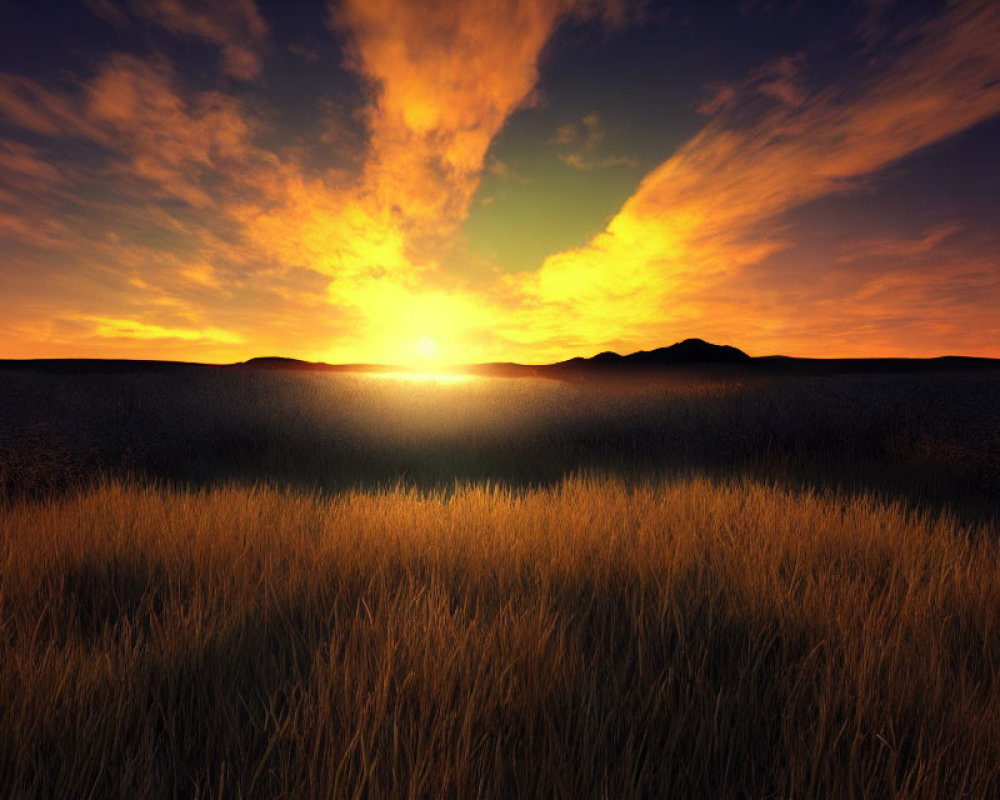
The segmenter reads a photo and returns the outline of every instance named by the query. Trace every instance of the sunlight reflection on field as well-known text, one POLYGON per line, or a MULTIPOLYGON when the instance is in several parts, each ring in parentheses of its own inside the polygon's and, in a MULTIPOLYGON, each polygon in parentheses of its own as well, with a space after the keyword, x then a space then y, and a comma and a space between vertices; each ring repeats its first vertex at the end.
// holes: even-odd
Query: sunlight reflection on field
POLYGON ((485 480, 515 487, 551 485, 570 475, 595 472, 637 481, 679 472, 731 476, 748 473, 786 482, 882 491, 939 507, 958 508, 977 517, 996 508, 999 386, 990 376, 844 376, 831 379, 748 381, 681 379, 614 383, 470 374, 401 368, 383 373, 201 369, 181 372, 75 376, 19 373, 0 374, 0 496, 41 496, 87 484, 100 475, 137 475, 197 486, 264 483, 324 491, 397 485, 444 487, 485 480))
POLYGON ((452 373, 410 372, 395 371, 391 372, 377 372, 369 373, 365 376, 381 380, 441 385, 464 384, 483 380, 483 376, 461 373, 452 373))

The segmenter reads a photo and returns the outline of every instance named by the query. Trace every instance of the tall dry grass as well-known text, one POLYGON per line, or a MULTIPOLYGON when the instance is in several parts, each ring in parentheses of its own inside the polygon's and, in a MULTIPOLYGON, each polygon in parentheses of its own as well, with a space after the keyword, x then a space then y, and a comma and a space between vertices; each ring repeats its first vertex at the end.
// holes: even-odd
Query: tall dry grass
POLYGON ((629 484, 613 478, 575 478, 546 489, 509 490, 477 484, 426 494, 407 489, 320 495, 267 488, 218 488, 195 492, 112 483, 37 503, 16 500, 0 510, 0 784, 8 796, 113 797, 927 797, 996 796, 1000 789, 1000 572, 996 537, 867 497, 803 494, 749 482, 683 481, 629 484))

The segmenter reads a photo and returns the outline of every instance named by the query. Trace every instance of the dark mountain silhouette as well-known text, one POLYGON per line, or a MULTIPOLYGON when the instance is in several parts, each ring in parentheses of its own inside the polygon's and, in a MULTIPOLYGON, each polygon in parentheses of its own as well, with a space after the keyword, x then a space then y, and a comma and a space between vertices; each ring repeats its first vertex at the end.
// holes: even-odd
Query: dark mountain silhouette
POLYGON ((603 352, 589 359, 573 359, 568 362, 559 362, 577 364, 581 362, 604 365, 665 364, 743 363, 750 360, 750 356, 737 348, 727 345, 716 345, 697 338, 690 338, 669 346, 647 351, 639 351, 623 356, 613 352, 603 352))
POLYGON ((579 357, 538 369, 543 375, 547 371, 557 371, 568 377, 628 378, 633 376, 642 377, 665 373, 698 377, 785 376, 815 376, 866 373, 934 372, 988 368, 1000 369, 1000 359, 953 356, 926 358, 867 358, 831 359, 770 356, 752 357, 734 346, 713 344, 697 338, 691 338, 666 347, 623 355, 612 352, 602 352, 590 358, 579 357))
MULTIPOLYGON (((560 380, 642 378, 663 374, 699 377, 790 376, 815 376, 862 373, 936 372, 987 368, 1000 369, 1000 359, 954 356, 931 358, 869 358, 829 359, 770 356, 752 357, 734 346, 713 344, 697 338, 690 338, 669 346, 625 355, 606 351, 589 358, 578 357, 548 365, 528 365, 500 362, 434 367, 433 372, 511 377, 546 377, 560 380)), ((0 371, 24 371, 60 374, 98 374, 171 371, 189 369, 317 371, 369 373, 422 373, 429 370, 424 366, 376 364, 331 364, 270 355, 228 365, 165 361, 89 359, 52 359, 0 360, 0 371)))
POLYGON ((269 369, 310 369, 319 365, 315 362, 309 362, 294 358, 275 356, 269 356, 267 357, 256 357, 237 365, 256 368, 269 369))
POLYGON ((747 361, 751 358, 743 351, 729 345, 715 345, 696 338, 691 338, 670 346, 649 351, 640 351, 625 357, 626 362, 647 363, 738 363, 747 361))
POLYGON ((242 368, 277 370, 297 370, 308 371, 312 370, 331 371, 349 371, 355 369, 359 370, 368 365, 334 365, 321 362, 311 362, 287 357, 269 356, 267 357, 256 357, 231 366, 242 368))

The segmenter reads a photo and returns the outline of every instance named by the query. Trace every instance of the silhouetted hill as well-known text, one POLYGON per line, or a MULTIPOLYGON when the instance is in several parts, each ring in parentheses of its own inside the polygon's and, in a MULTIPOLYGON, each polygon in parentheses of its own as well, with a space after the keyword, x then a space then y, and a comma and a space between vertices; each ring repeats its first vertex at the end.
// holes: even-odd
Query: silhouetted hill
POLYGON ((232 365, 237 368, 250 369, 338 372, 364 372, 368 373, 405 372, 409 369, 397 365, 383 364, 355 363, 345 364, 332 364, 324 362, 312 362, 286 357, 271 356, 267 357, 257 357, 232 365))
POLYGON ((267 357, 255 357, 238 365, 242 366, 267 369, 312 369, 318 365, 314 362, 309 362, 294 358, 275 356, 269 356, 267 357))
POLYGON ((0 361, 0 372, 29 372, 51 374, 111 374, 180 371, 194 369, 219 369, 219 365, 190 362, 119 359, 9 359, 0 361))
POLYGON ((553 369, 569 370, 574 372, 587 371, 622 374, 641 368, 645 371, 653 367, 718 365, 723 364, 746 364, 753 360, 741 350, 726 344, 713 344, 702 339, 686 339, 666 347, 659 347, 654 350, 643 350, 623 356, 609 351, 599 353, 592 358, 573 358, 550 365, 553 369))
MULTIPOLYGON (((742 363, 750 360, 750 356, 737 348, 727 345, 716 345, 697 338, 690 338, 669 346, 648 351, 639 351, 622 357, 622 362, 641 364, 677 364, 742 363)), ((603 363, 613 362, 608 356, 615 354, 602 353, 590 360, 599 360, 603 363)))
POLYGON ((1000 359, 948 356, 933 358, 864 358, 830 359, 772 356, 752 357, 743 351, 728 345, 716 345, 697 338, 691 338, 666 347, 624 355, 611 352, 602 352, 590 358, 577 357, 545 367, 536 368, 541 375, 553 370, 561 376, 576 378, 612 378, 645 377, 666 372, 672 375, 686 375, 702 377, 780 376, 822 376, 826 375, 948 371, 987 368, 1000 369, 1000 359))
POLYGON ((170 361, 87 359, 46 359, 0 360, 0 371, 24 371, 60 374, 99 374, 170 371, 188 369, 224 369, 419 374, 427 371, 502 377, 542 377, 562 380, 647 378, 661 374, 701 377, 788 376, 817 376, 864 373, 919 373, 991 368, 1000 370, 1000 359, 954 356, 931 358, 864 358, 830 359, 771 356, 752 357, 734 346, 713 344, 697 338, 690 338, 669 346, 623 355, 607 350, 589 358, 578 357, 547 365, 528 365, 506 362, 483 363, 430 368, 422 365, 354 364, 331 364, 278 356, 260 357, 229 365, 217 365, 170 361))
POLYGON ((276 370, 295 370, 310 371, 319 370, 323 371, 332 370, 338 371, 361 365, 333 365, 320 362, 310 362, 293 358, 274 356, 256 357, 232 366, 246 368, 276 370))

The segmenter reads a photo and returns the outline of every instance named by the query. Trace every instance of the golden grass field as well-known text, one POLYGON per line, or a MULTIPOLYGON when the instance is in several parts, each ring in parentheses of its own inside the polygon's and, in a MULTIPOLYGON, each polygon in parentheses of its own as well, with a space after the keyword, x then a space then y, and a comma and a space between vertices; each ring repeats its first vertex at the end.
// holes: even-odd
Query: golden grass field
POLYGON ((614 479, 576 478, 549 489, 518 491, 471 485, 446 494, 399 490, 328 497, 264 488, 221 488, 198 492, 109 484, 41 505, 15 504, 6 513, 0 563, 4 655, 0 672, 0 781, 11 796, 386 797, 813 797, 988 797, 1000 790, 1000 552, 993 536, 866 499, 797 494, 764 485, 687 480, 629 488, 614 479))
MULTIPOLYGON (((824 385, 789 390, 785 417, 765 437, 756 430, 774 398, 737 387, 603 396, 563 387, 520 388, 525 397, 415 388, 408 394, 355 394, 356 386, 308 381, 244 386, 192 414, 183 394, 93 383, 104 396, 88 399, 76 383, 75 417, 52 436, 48 469, 85 464, 92 431, 106 426, 109 453, 130 433, 173 431, 131 479, 108 466, 89 480, 44 480, 7 458, 7 498, 0 503, 0 787, 9 797, 539 797, 576 798, 721 797, 992 797, 1000 795, 1000 544, 995 516, 891 491, 913 475, 940 475, 940 487, 963 480, 988 502, 991 472, 965 471, 967 451, 988 466, 995 452, 987 435, 978 448, 913 411, 912 426, 887 429, 892 448, 870 442, 896 391, 923 401, 908 383, 871 402, 871 385, 832 384, 830 403, 816 405, 824 385), (699 468, 698 438, 733 461, 733 470, 699 468), (354 486, 320 480, 331 464, 360 475, 354 486), (819 465, 792 481, 789 465, 819 465), (831 463, 840 465, 837 482, 822 483, 831 463), (777 448, 781 435, 809 452, 777 448), (660 460, 661 472, 628 469, 660 460)), ((38 402, 7 428, 7 450, 40 435, 28 414, 55 421, 68 385, 42 382, 38 402)))

